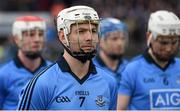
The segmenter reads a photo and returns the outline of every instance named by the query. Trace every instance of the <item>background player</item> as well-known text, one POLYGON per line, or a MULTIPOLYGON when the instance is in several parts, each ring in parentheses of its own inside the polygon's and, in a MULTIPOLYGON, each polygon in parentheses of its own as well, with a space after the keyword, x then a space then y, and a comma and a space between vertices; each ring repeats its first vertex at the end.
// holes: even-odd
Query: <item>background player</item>
POLYGON ((122 74, 121 85, 120 83, 118 102, 118 109, 122 109, 139 110, 156 110, 165 109, 171 110, 180 109, 180 103, 179 99, 180 95, 180 66, 180 59, 175 57, 179 47, 180 27, 180 21, 178 17, 173 13, 165 10, 161 10, 151 14, 149 20, 148 24, 147 41, 148 48, 142 56, 138 57, 128 64, 122 74))
POLYGON ((124 58, 123 60, 123 56, 125 52, 125 46, 127 45, 128 37, 128 32, 126 24, 115 18, 106 18, 100 21, 99 29, 100 28, 99 32, 100 38, 100 43, 98 52, 97 56, 93 59, 93 62, 98 66, 102 68, 108 72, 111 76, 115 77, 118 82, 120 79, 122 70, 124 69, 127 63, 127 62, 124 58))
POLYGON ((0 70, 0 109, 10 110, 15 110, 17 106, 19 98, 20 93, 25 84, 40 70, 41 70, 45 67, 50 64, 50 62, 42 58, 41 53, 43 49, 45 40, 45 36, 46 26, 45 22, 42 18, 35 16, 27 15, 29 16, 24 16, 17 18, 13 25, 12 29, 13 31, 13 39, 18 48, 17 54, 16 55, 13 60, 12 60, 4 65, 0 70))

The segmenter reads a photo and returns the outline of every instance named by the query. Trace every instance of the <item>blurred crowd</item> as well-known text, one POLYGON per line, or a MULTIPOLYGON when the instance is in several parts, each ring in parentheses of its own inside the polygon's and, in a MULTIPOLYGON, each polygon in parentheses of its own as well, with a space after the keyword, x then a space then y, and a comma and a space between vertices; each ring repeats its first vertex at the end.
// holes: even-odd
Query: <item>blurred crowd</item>
MULTIPOLYGON (((129 45, 126 53, 128 59, 129 58, 138 54, 144 50, 146 46, 145 37, 148 18, 150 13, 161 9, 172 11, 180 17, 180 0, 2 0, 0 4, 0 11, 3 12, 21 12, 25 11, 34 12, 41 11, 50 13, 52 17, 56 15, 58 11, 63 9, 63 8, 75 5, 87 5, 92 7, 96 9, 99 14, 101 18, 106 17, 114 17, 118 18, 124 22, 128 25, 129 35, 129 45)), ((52 45, 56 43, 56 37, 54 37, 58 35, 55 34, 56 30, 55 28, 50 28, 47 35, 50 36, 47 38, 54 38, 52 39, 48 39, 48 42, 51 42, 49 46, 51 50, 47 53, 51 56, 54 53, 58 53, 59 51, 52 45)), ((50 57, 53 61, 56 57, 50 57)), ((1 53, 0 56, 2 55, 1 53)))

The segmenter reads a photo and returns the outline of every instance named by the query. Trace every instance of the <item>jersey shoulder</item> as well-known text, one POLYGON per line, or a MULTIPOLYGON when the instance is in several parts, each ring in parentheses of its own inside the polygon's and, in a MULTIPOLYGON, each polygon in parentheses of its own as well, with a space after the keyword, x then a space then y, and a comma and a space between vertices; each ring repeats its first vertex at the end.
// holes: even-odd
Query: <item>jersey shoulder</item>
POLYGON ((117 82, 114 77, 112 77, 109 73, 108 75, 109 71, 108 73, 105 69, 101 68, 103 67, 95 66, 98 74, 100 77, 108 83, 112 85, 115 84, 116 86, 117 82))
POLYGON ((0 71, 0 75, 5 74, 7 75, 7 73, 10 73, 14 71, 14 69, 16 66, 13 60, 10 61, 6 63, 2 66, 1 65, 0 71))
MULTIPOLYGON (((31 86, 38 88, 35 90, 41 90, 39 89, 44 90, 51 89, 55 84, 53 83, 56 83, 58 73, 56 71, 56 65, 58 64, 53 63, 55 64, 52 64, 46 67, 35 75, 28 84, 28 85, 31 84, 31 86)), ((28 87, 27 85, 26 89, 28 87)), ((30 89, 33 90, 33 89, 34 88, 30 89)))
POLYGON ((175 62, 175 66, 176 64, 179 68, 180 64, 180 57, 176 57, 175 59, 174 57, 175 62))
POLYGON ((124 64, 128 64, 129 60, 125 59, 122 59, 122 63, 124 64))
POLYGON ((143 62, 144 62, 144 58, 143 55, 139 55, 131 59, 128 63, 126 67, 140 67, 138 65, 143 62))
POLYGON ((47 65, 47 66, 53 64, 53 62, 49 60, 45 60, 45 61, 47 65))
POLYGON ((57 77, 58 73, 58 65, 56 63, 52 63, 46 67, 37 74, 34 78, 38 78, 38 82, 39 80, 42 81, 49 81, 49 83, 52 78, 53 78, 53 79, 57 77))
POLYGON ((129 61, 122 73, 123 75, 123 72, 129 73, 133 72, 133 74, 139 70, 136 70, 142 68, 146 67, 144 63, 145 61, 144 57, 142 56, 144 55, 139 55, 135 57, 129 61), (144 65, 143 66, 143 67, 140 66, 144 65))
POLYGON ((175 63, 176 62, 180 64, 180 57, 176 57, 175 59, 175 63))

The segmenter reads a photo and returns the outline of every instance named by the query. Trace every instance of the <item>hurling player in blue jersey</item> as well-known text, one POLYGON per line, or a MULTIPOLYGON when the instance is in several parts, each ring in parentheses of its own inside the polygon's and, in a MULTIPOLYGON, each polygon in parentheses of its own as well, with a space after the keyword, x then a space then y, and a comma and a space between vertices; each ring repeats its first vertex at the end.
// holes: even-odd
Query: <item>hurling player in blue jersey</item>
POLYGON ((140 56, 136 58, 128 64, 122 74, 122 78, 120 83, 120 87, 118 93, 118 109, 120 110, 124 109, 135 110, 164 110, 162 109, 171 110, 180 110, 180 59, 175 57, 179 47, 180 27, 180 21, 178 17, 174 13, 163 10, 153 12, 150 16, 148 24, 147 39, 147 43, 148 49, 140 56))
POLYGON ((46 69, 33 78, 31 82, 27 86, 24 91, 21 101, 19 102, 18 109, 21 110, 112 110, 116 109, 117 95, 117 84, 115 79, 109 75, 103 70, 95 66, 91 60, 94 56, 96 51, 96 47, 98 42, 98 28, 99 18, 97 12, 93 8, 86 6, 74 6, 60 11, 57 17, 57 28, 58 32, 59 40, 65 48, 63 56, 59 58, 57 62, 46 69))
POLYGON ((120 81, 122 69, 123 70, 127 64, 127 60, 123 59, 123 55, 125 52, 125 46, 127 45, 128 37, 128 32, 126 24, 115 18, 106 18, 102 20, 101 19, 99 26, 99 33, 101 40, 100 38, 100 43, 98 52, 97 57, 96 55, 94 59, 93 57, 93 62, 98 66, 104 69, 105 70, 118 81, 120 81))
POLYGON ((45 22, 42 18, 35 16, 24 16, 17 18, 13 25, 13 39, 18 48, 17 54, 14 58, 14 59, 4 65, 0 70, 0 109, 9 110, 13 110, 17 108, 20 93, 25 84, 27 84, 30 79, 34 76, 34 74, 41 70, 49 64, 50 64, 50 62, 45 60, 41 57, 41 53, 43 49, 45 37, 44 38, 45 34, 46 26, 45 22))

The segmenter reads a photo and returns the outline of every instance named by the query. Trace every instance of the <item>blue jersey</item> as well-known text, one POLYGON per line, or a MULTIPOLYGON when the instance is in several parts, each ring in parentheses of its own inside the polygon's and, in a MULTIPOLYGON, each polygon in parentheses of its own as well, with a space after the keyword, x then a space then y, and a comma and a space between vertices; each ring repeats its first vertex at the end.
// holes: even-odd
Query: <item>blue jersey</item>
POLYGON ((25 84, 27 84, 34 75, 35 73, 41 70, 46 66, 50 64, 50 62, 42 59, 42 62, 40 66, 33 72, 32 72, 25 67, 21 62, 17 56, 14 59, 4 65, 0 70, 0 109, 11 110, 13 110, 17 108, 18 103, 19 99, 19 94, 20 96, 21 91, 25 84))
POLYGON ((180 59, 178 58, 174 58, 170 60, 168 64, 165 68, 161 68, 158 64, 156 64, 148 52, 147 51, 141 56, 140 56, 128 64, 122 74, 122 77, 120 87, 118 93, 121 95, 125 95, 130 96, 130 100, 128 109, 133 110, 152 110, 169 109, 171 110, 180 109, 180 59))
POLYGON ((118 84, 119 87, 119 82, 121 78, 121 74, 122 72, 125 68, 125 67, 128 63, 128 61, 124 59, 121 59, 119 62, 118 66, 115 71, 114 71, 107 67, 103 61, 100 57, 99 55, 98 55, 94 57, 93 60, 94 64, 99 67, 103 69, 109 74, 117 80, 118 84))
POLYGON ((71 71, 69 66, 65 59, 62 56, 55 64, 46 69, 40 73, 35 77, 29 83, 25 89, 21 99, 19 103, 18 108, 20 110, 92 110, 90 109, 97 110, 112 110, 116 109, 117 93, 117 84, 114 78, 113 78, 107 74, 101 69, 96 67, 91 63, 90 68, 86 76, 81 79, 80 79, 71 71))

